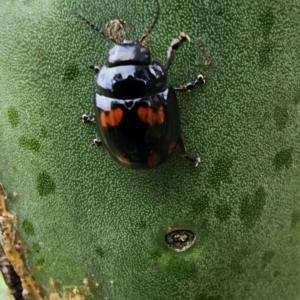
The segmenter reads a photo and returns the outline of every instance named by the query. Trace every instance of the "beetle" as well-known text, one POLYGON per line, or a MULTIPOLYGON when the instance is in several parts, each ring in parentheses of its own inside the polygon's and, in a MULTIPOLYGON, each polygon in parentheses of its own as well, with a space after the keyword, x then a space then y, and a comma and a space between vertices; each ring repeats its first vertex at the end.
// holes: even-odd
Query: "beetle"
POLYGON ((188 155, 181 136, 180 116, 177 98, 175 92, 190 92, 196 85, 205 83, 205 77, 200 74, 194 81, 178 87, 166 87, 167 73, 175 57, 175 51, 185 42, 191 40, 187 34, 181 33, 179 37, 171 42, 167 52, 167 62, 165 66, 155 61, 150 61, 150 51, 144 45, 149 35, 155 27, 160 15, 160 5, 159 0, 155 0, 157 5, 156 16, 149 29, 140 40, 131 39, 117 40, 100 29, 75 10, 67 9, 73 14, 100 34, 106 39, 114 43, 114 46, 110 49, 108 57, 108 64, 101 67, 95 66, 89 66, 96 72, 96 85, 99 91, 95 97, 95 119, 84 114, 80 117, 84 123, 96 123, 101 140, 95 139, 92 143, 97 146, 103 145, 107 153, 121 165, 135 169, 145 169, 154 167, 162 163, 171 155, 175 148, 179 147, 181 155, 198 167, 201 158, 188 155))

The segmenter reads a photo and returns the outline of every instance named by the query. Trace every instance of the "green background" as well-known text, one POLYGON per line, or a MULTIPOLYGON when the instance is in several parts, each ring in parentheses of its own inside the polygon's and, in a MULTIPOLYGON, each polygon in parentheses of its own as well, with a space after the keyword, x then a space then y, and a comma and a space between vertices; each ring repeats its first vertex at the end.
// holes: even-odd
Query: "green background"
POLYGON ((183 137, 189 153, 201 156, 202 164, 197 168, 175 155, 164 164, 152 170, 134 171, 119 166, 100 149, 93 148, 90 143, 97 135, 95 127, 82 125, 79 118, 82 113, 92 113, 95 89, 94 75, 87 66, 105 64, 111 44, 63 8, 71 7, 104 29, 107 22, 115 18, 125 20, 129 28, 128 37, 140 38, 148 29, 155 15, 155 1, 43 1, 30 0, 26 1, 1 1, 0 9, 0 179, 8 193, 9 207, 17 216, 17 227, 30 252, 28 263, 32 273, 45 290, 50 290, 50 278, 55 279, 61 292, 67 286, 79 286, 86 299, 92 299, 82 282, 87 277, 95 299, 181 299, 217 300, 224 299, 300 299, 299 251, 300 193, 299 125, 300 93, 300 1, 233 1, 163 0, 160 19, 150 38, 149 46, 153 59, 164 63, 169 43, 182 32, 188 33, 192 42, 181 47, 169 74, 169 84, 176 86, 192 81, 199 72, 207 76, 208 83, 186 94, 179 94, 183 137), (163 237, 170 228, 188 228, 196 233, 196 244, 184 253, 171 252, 166 245, 163 237), (205 68, 202 61, 204 53, 199 44, 200 39, 205 45, 205 54, 211 58, 211 64, 205 68))

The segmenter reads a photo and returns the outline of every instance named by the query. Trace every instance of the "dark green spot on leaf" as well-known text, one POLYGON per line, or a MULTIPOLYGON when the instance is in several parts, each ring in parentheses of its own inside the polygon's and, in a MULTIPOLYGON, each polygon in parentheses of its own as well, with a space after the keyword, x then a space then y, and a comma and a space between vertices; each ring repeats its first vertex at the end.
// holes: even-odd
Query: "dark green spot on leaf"
POLYGON ((293 229, 298 225, 296 224, 300 223, 300 211, 294 211, 292 212, 291 221, 291 226, 293 229))
POLYGON ((41 249, 40 245, 37 243, 33 243, 32 248, 36 253, 39 253, 41 249))
POLYGON ((272 259, 275 255, 275 251, 269 250, 271 251, 266 251, 263 256, 262 258, 263 266, 261 267, 265 268, 267 265, 268 264, 270 263, 272 259))
POLYGON ((280 274, 280 272, 276 270, 276 271, 273 272, 273 274, 274 278, 278 277, 280 274))
POLYGON ((273 13, 271 8, 270 7, 263 10, 258 18, 259 26, 261 34, 261 39, 259 39, 260 44, 259 53, 259 60, 262 67, 270 66, 272 62, 272 53, 275 46, 275 44, 271 39, 270 34, 273 27, 275 23, 275 17, 273 13))
POLYGON ((30 221, 26 220, 25 219, 22 223, 22 228, 27 235, 34 235, 34 229, 33 225, 30 221))
POLYGON ((266 202, 267 194, 262 186, 257 189, 257 190, 254 195, 249 195, 245 196, 241 203, 240 213, 240 217, 243 222, 250 227, 254 225, 257 219, 261 216, 262 212, 263 209, 266 202))
POLYGON ((78 78, 79 72, 79 70, 77 66, 73 64, 72 65, 68 65, 65 69, 64 71, 63 78, 65 80, 74 80, 77 76, 78 78))
POLYGON ((105 252, 104 251, 101 247, 96 247, 95 251, 98 256, 102 258, 103 257, 105 252))
POLYGON ((226 204, 222 205, 217 205, 217 207, 215 213, 216 217, 221 221, 227 221, 231 214, 231 210, 232 211, 230 206, 226 204))
POLYGON ((39 151, 40 147, 40 143, 37 139, 33 139, 25 137, 26 136, 22 136, 17 140, 19 141, 19 145, 23 148, 27 150, 30 150, 35 152, 39 151))
POLYGON ((265 9, 264 9, 258 19, 260 23, 260 27, 261 31, 262 34, 265 39, 269 37, 272 28, 275 23, 275 16, 273 13, 271 8, 269 7, 265 9))
POLYGON ((285 149, 277 153, 274 158, 273 163, 275 167, 276 170, 278 171, 284 168, 289 168, 292 164, 293 161, 292 158, 293 149, 291 148, 289 149, 285 149))
POLYGON ((45 171, 44 171, 40 173, 37 178, 37 190, 40 196, 45 196, 51 194, 53 194, 55 190, 55 183, 54 181, 49 174, 45 171))
POLYGON ((44 264, 45 260, 42 256, 41 258, 38 258, 36 262, 37 265, 40 266, 44 264))
POLYGON ((9 193, 7 194, 7 198, 10 202, 14 202, 12 203, 17 202, 15 201, 19 198, 15 196, 14 197, 14 193, 9 193))
POLYGON ((8 118, 8 120, 12 128, 16 128, 18 126, 19 122, 19 116, 18 112, 15 108, 11 107, 7 109, 9 110, 7 112, 8 118))
POLYGON ((277 128, 280 130, 284 129, 287 123, 289 117, 288 112, 286 107, 276 106, 274 110, 274 118, 277 128))
POLYGON ((137 226, 138 228, 143 230, 147 228, 147 224, 146 221, 141 219, 141 221, 140 219, 137 223, 137 226))

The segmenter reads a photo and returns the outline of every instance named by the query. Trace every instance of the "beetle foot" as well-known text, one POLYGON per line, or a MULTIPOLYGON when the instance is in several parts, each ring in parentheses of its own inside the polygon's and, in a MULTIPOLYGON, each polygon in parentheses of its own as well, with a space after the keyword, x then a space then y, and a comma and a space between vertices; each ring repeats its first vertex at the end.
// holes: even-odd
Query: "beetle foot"
POLYGON ((89 117, 85 114, 84 114, 79 118, 81 119, 83 123, 96 123, 96 122, 94 117, 89 117))
POLYGON ((181 87, 174 87, 175 92, 176 91, 183 92, 188 92, 192 90, 196 85, 201 84, 205 84, 206 82, 206 77, 201 74, 199 74, 194 82, 187 83, 186 85, 182 85, 181 87))
POLYGON ((193 163, 195 167, 199 167, 198 166, 200 163, 201 162, 200 157, 192 157, 188 155, 185 155, 186 160, 187 159, 193 163))
POLYGON ((92 141, 92 145, 96 147, 100 147, 102 143, 100 139, 95 139, 92 141))
POLYGON ((96 74, 100 71, 100 67, 98 66, 90 65, 89 68, 95 71, 96 74))

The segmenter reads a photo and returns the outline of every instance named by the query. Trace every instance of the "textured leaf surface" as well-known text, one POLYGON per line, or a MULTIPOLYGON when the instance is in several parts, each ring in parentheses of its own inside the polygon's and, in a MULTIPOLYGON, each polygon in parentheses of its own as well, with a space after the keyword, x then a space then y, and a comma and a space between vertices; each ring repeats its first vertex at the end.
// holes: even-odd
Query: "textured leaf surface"
POLYGON ((169 1, 162 1, 162 16, 150 39, 151 58, 165 62, 168 44, 182 32, 188 33, 193 40, 179 50, 169 76, 169 84, 177 86, 190 81, 201 72, 209 78, 208 85, 179 96, 183 136, 190 153, 201 155, 202 165, 196 169, 175 155, 164 164, 150 171, 133 171, 120 167, 100 149, 91 148, 90 141, 97 136, 95 127, 81 125, 79 115, 92 112, 94 93, 94 76, 88 68, 90 64, 104 65, 111 45, 64 9, 71 6, 103 29, 109 20, 117 18, 128 21, 129 36, 141 38, 156 14, 153 1, 56 1, 1 1, 0 9, 0 178, 9 194, 9 207, 17 216, 17 226, 30 251, 28 263, 33 274, 46 290, 50 290, 50 278, 54 279, 61 290, 67 286, 79 286, 88 299, 93 299, 89 289, 96 299, 242 299, 298 299, 300 291, 299 281, 300 163, 299 125, 300 93, 300 1, 294 1, 169 1), (196 244, 182 254, 170 251, 163 240, 168 228, 189 228, 196 233, 196 244), (203 66, 203 56, 209 56, 211 65, 203 66), (88 287, 84 285, 84 279, 88 279, 88 287))

